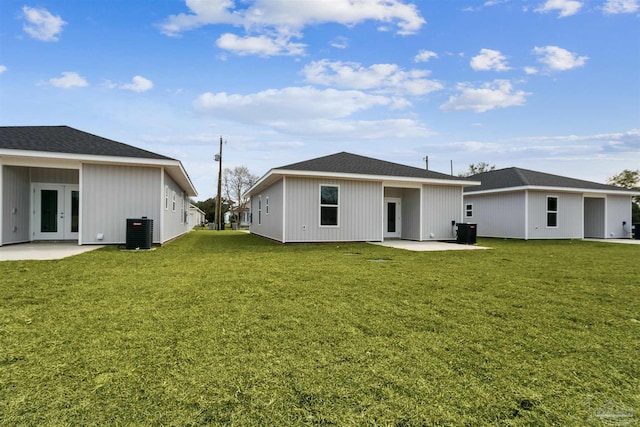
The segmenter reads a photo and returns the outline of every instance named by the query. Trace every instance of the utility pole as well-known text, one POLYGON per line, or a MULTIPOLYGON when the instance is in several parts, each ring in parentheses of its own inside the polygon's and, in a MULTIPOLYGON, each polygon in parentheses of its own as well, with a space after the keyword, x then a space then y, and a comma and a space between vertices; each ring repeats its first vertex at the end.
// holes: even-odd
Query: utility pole
POLYGON ((429 168, 429 158, 430 157, 426 156, 422 159, 425 160, 426 164, 426 169, 428 172, 429 168))
POLYGON ((218 185, 217 190, 216 213, 216 230, 222 230, 222 215, 221 211, 222 207, 222 200, 221 196, 222 184, 222 148, 223 140, 221 135, 220 140, 219 153, 215 155, 215 161, 219 162, 218 185))

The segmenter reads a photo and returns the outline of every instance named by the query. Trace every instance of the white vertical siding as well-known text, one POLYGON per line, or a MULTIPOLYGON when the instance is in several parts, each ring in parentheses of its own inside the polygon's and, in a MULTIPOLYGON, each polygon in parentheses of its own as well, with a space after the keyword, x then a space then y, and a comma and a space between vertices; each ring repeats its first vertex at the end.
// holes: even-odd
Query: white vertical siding
POLYGON ((451 225, 452 221, 461 222, 462 202, 462 187, 423 185, 423 240, 444 240, 455 239, 455 228, 451 225))
POLYGON ((598 198, 584 197, 584 238, 605 238, 605 203, 606 201, 604 197, 598 198))
POLYGON ((420 240, 420 189, 410 189, 406 188, 402 190, 402 199, 401 197, 402 210, 401 235, 402 239, 416 240, 420 240))
POLYGON ((0 245, 12 243, 25 242, 30 240, 29 232, 30 210, 30 179, 29 168, 24 167, 4 166, 0 166, 2 170, 1 184, 2 196, 2 209, 1 213, 2 223, 2 238, 0 245))
POLYGON ((83 244, 121 244, 126 242, 126 219, 145 216, 153 220, 153 243, 160 243, 160 237, 161 169, 152 167, 116 166, 92 164, 83 164, 81 204, 82 213, 81 224, 82 236, 81 240, 83 244), (101 233, 105 236, 103 240, 97 240, 97 233, 101 233))
MULTIPOLYGON (((169 205, 168 209, 162 211, 162 221, 154 221, 154 228, 162 225, 161 234, 159 237, 162 243, 175 238, 189 231, 188 221, 185 220, 185 214, 186 210, 183 210, 183 206, 186 196, 178 184, 163 170, 164 178, 164 186, 168 186, 169 190, 169 205), (175 193, 175 211, 173 207, 173 196, 175 193)), ((154 191, 164 199, 164 188, 158 180, 154 191)), ((160 200, 157 206, 164 210, 164 200, 160 200)))
POLYGON ((582 238, 584 230, 583 225, 583 197, 582 193, 568 193, 536 191, 529 191, 529 214, 528 235, 530 239, 551 239, 582 238), (558 197, 558 203, 557 227, 547 227, 547 196, 558 197))
POLYGON ((476 223, 478 236, 488 237, 511 238, 525 239, 525 191, 518 192, 479 195, 470 195, 466 194, 464 197, 464 204, 473 204, 472 209, 473 215, 470 217, 464 217, 464 222, 476 223))
POLYGON ((608 195, 606 201, 606 238, 627 238, 631 237, 631 223, 632 217, 631 202, 631 196, 618 196, 608 195), (627 223, 623 226, 623 222, 627 223))
POLYGON ((347 241, 382 241, 382 214, 383 198, 382 183, 378 182, 323 179, 287 178, 286 192, 286 226, 285 233, 287 242, 347 241), (338 227, 320 227, 320 184, 339 185, 339 210, 338 227))
POLYGON ((259 194, 252 195, 251 200, 251 208, 252 222, 250 228, 251 233, 282 242, 285 238, 283 235, 283 217, 284 213, 283 200, 283 189, 284 185, 283 180, 279 180, 259 194), (267 197, 269 200, 269 214, 266 213, 266 205, 267 197), (261 209, 258 208, 261 199, 261 209))

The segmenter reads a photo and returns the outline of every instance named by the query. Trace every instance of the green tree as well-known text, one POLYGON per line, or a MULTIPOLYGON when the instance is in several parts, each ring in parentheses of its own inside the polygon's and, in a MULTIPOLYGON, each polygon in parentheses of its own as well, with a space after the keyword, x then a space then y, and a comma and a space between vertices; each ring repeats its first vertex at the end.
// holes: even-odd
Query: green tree
MULTIPOLYGON (((193 204, 203 211, 205 214, 205 219, 211 223, 215 222, 215 217, 217 196, 213 198, 210 198, 204 201, 193 202, 193 204)), ((223 197, 222 204, 222 211, 223 213, 229 210, 229 203, 223 197)))
POLYGON ((474 175, 480 173, 495 170, 497 166, 483 162, 475 164, 469 164, 469 168, 466 172, 462 172, 457 175, 460 177, 466 177, 474 175))
MULTIPOLYGON (((640 170, 629 170, 625 169, 620 173, 608 179, 609 184, 637 191, 640 191, 640 170)), ((632 199, 632 223, 640 223, 640 196, 634 196, 632 199)))

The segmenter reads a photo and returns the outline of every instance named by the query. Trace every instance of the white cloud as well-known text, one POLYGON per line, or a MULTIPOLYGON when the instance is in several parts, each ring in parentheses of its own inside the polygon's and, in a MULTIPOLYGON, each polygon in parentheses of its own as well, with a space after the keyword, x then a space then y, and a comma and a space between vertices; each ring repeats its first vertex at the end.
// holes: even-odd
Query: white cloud
POLYGON ((49 81, 50 84, 55 87, 68 89, 69 88, 80 87, 84 87, 88 86, 88 82, 76 72, 63 72, 62 77, 58 78, 51 78, 49 81))
POLYGON ((323 60, 311 62, 303 68, 303 73, 307 82, 329 86, 335 86, 341 88, 364 90, 372 90, 381 93, 407 94, 416 96, 423 95, 443 88, 441 83, 426 78, 430 72, 423 70, 416 70, 404 71, 394 64, 375 64, 365 68, 357 63, 323 60))
POLYGON ((606 14, 614 14, 633 13, 637 12, 640 8, 639 1, 637 0, 608 0, 603 7, 603 12, 606 14))
POLYGON ((496 80, 493 82, 484 84, 479 88, 474 88, 467 84, 458 84, 459 95, 451 96, 447 102, 439 107, 445 111, 453 111, 470 110, 479 113, 488 111, 497 108, 503 108, 524 105, 526 101, 526 97, 531 94, 523 91, 514 91, 510 82, 506 80, 496 80))
POLYGON ((501 71, 506 71, 512 69, 506 65, 506 57, 498 51, 489 49, 481 49, 480 54, 471 58, 470 65, 475 71, 486 71, 490 70, 501 71))
POLYGON ((423 62, 427 62, 432 58, 438 58, 438 54, 434 52, 426 50, 421 50, 414 58, 414 62, 419 63, 423 62))
POLYGON ((270 89, 256 93, 247 95, 221 93, 205 93, 199 96, 194 103, 195 109, 202 112, 214 112, 217 116, 260 123, 269 123, 305 119, 342 118, 357 112, 378 106, 389 106, 393 104, 393 100, 388 97, 367 94, 360 91, 341 91, 333 89, 320 90, 310 87, 288 87, 281 89, 270 89))
POLYGON ((402 35, 415 34, 425 23, 414 4, 406 4, 401 0, 310 0, 302 1, 280 0, 247 0, 242 2, 245 7, 239 8, 233 0, 185 0, 190 13, 169 16, 160 26, 162 32, 173 37, 185 31, 207 25, 228 24, 245 27, 246 37, 220 38, 218 45, 226 49, 227 43, 236 48, 244 40, 246 44, 258 44, 258 47, 241 47, 233 52, 247 54, 255 50, 259 55, 267 55, 276 45, 282 48, 275 50, 276 54, 283 54, 298 55, 304 51, 304 45, 290 44, 296 49, 282 49, 283 46, 289 46, 289 40, 293 37, 301 37, 301 31, 306 26, 327 23, 336 23, 348 26, 353 26, 365 21, 371 20, 381 22, 383 26, 396 25, 397 33, 402 35), (274 45, 267 44, 264 38, 273 39, 274 45))
POLYGON ((119 88, 136 92, 144 92, 150 90, 153 86, 153 82, 141 76, 136 75, 132 79, 132 83, 120 85, 119 88))
POLYGON ((349 45, 348 40, 346 37, 338 36, 330 43, 331 46, 338 49, 344 49, 348 47, 349 45))
POLYGON ((5 73, 3 72, 7 71, 7 67, 3 65, 0 65, 0 74, 5 73))
POLYGON ((536 74, 538 73, 538 69, 534 67, 528 66, 527 66, 523 68, 526 74, 531 75, 536 74))
POLYGON ((282 55, 288 56, 295 55, 300 55, 304 53, 305 44, 297 43, 290 43, 288 38, 279 37, 275 38, 271 38, 263 35, 254 37, 249 36, 245 37, 239 37, 233 34, 227 33, 221 36, 216 42, 217 46, 223 49, 231 51, 239 55, 279 56, 282 55))
POLYGON ((586 56, 580 56, 565 49, 555 46, 536 47, 532 50, 534 54, 538 55, 538 61, 541 63, 546 65, 549 71, 564 71, 583 66, 589 58, 586 56))
POLYGON ((576 14, 580 10, 584 3, 576 0, 547 0, 544 4, 539 7, 535 9, 535 12, 542 13, 546 13, 554 11, 559 11, 559 18, 570 16, 576 14))
POLYGON ((23 6, 23 17, 28 22, 23 25, 23 30, 32 37, 38 40, 45 41, 57 41, 64 25, 68 24, 58 16, 55 16, 45 9, 39 8, 31 8, 27 6, 23 6))

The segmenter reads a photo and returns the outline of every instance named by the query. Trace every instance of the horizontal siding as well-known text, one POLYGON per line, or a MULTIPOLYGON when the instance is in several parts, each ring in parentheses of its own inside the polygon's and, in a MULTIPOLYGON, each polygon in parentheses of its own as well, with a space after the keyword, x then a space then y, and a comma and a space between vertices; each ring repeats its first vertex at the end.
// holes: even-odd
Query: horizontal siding
POLYGON ((472 211, 473 215, 470 217, 464 216, 464 222, 473 223, 477 223, 477 235, 485 237, 514 238, 521 239, 525 239, 525 191, 520 192, 502 193, 483 195, 465 195, 464 200, 464 204, 473 204, 472 211))
POLYGON ((460 222, 462 209, 462 187, 423 185, 423 240, 447 240, 455 238, 455 230, 451 223, 453 222, 460 222))
POLYGON ((286 242, 350 241, 382 241, 383 191, 381 182, 358 181, 322 179, 287 178, 286 185, 286 242), (320 184, 339 185, 339 227, 320 227, 320 184))
POLYGON ((535 191, 529 191, 528 203, 529 211, 529 229, 528 238, 533 239, 551 239, 582 238, 584 230, 583 227, 583 197, 581 193, 559 193, 535 191), (547 196, 558 197, 558 206, 557 227, 547 227, 547 196))
POLYGON ((161 168, 85 164, 82 169, 81 198, 81 240, 83 244, 100 244, 104 243, 121 244, 126 242, 126 219, 145 216, 153 220, 153 242, 160 243, 161 168), (104 234, 104 239, 99 241, 96 237, 98 233, 104 234))

